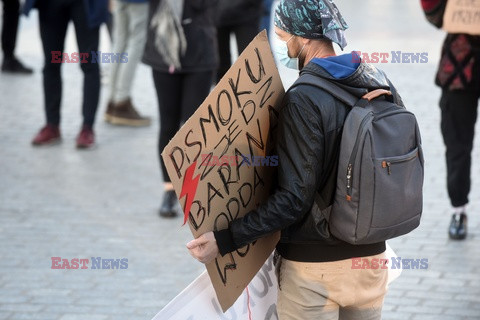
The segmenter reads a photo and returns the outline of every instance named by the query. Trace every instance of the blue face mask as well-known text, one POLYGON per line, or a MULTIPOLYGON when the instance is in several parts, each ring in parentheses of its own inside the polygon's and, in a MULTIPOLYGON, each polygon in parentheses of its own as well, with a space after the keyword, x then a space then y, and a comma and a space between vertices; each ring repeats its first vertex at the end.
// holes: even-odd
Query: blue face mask
POLYGON ((293 35, 286 41, 284 41, 277 38, 277 40, 274 45, 275 52, 280 62, 281 63, 288 68, 296 70, 299 70, 299 59, 300 53, 303 51, 305 44, 302 48, 299 53, 297 57, 293 58, 289 57, 288 52, 288 48, 287 43, 294 37, 293 35))

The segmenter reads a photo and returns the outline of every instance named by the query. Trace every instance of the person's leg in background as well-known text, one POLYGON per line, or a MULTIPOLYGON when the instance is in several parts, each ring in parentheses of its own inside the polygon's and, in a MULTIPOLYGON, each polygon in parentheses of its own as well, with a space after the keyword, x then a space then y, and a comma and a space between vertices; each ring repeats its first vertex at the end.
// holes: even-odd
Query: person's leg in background
POLYGON ((153 71, 154 82, 158 97, 160 116, 160 130, 158 152, 165 185, 165 193, 159 213, 161 217, 175 217, 179 211, 178 201, 166 169, 161 157, 161 153, 165 147, 179 129, 181 125, 189 119, 208 95, 214 78, 214 71, 195 72, 184 74, 169 74, 153 71))
POLYGON ((261 30, 262 30, 266 29, 267 33, 267 35, 269 35, 271 22, 271 14, 273 2, 273 0, 263 0, 263 14, 261 18, 260 29, 261 30))
MULTIPOLYGON (((182 81, 182 87, 181 110, 179 128, 191 117, 209 94, 215 75, 214 69, 210 71, 195 72, 184 74, 182 81)), ((174 204, 179 204, 174 191, 171 191, 173 200, 171 202, 174 204)), ((173 186, 171 186, 171 190, 173 190, 173 186)))
POLYGON ((32 69, 25 67, 14 55, 18 30, 19 19, 20 11, 19 13, 20 5, 19 0, 2 0, 3 4, 3 21, 1 37, 1 43, 4 56, 3 55, 2 72, 26 74, 32 74, 32 69))
POLYGON ((110 123, 114 124, 132 126, 147 126, 151 124, 151 119, 140 115, 132 103, 131 92, 133 81, 135 77, 135 73, 141 58, 145 44, 147 31, 148 11, 149 6, 148 3, 129 3, 127 2, 122 4, 122 19, 114 19, 119 20, 117 26, 122 29, 122 34, 116 33, 116 37, 123 37, 120 42, 121 46, 115 46, 114 54, 124 53, 128 53, 128 62, 117 64, 116 69, 116 74, 112 78, 112 82, 115 81, 115 85, 111 87, 112 112, 110 116, 110 123))
POLYGON ((178 214, 179 208, 178 202, 169 176, 161 156, 162 151, 178 130, 180 125, 181 119, 182 83, 184 74, 170 74, 152 70, 154 82, 158 100, 160 123, 158 146, 158 155, 164 183, 164 194, 159 212, 160 217, 174 217, 178 214))
POLYGON ((44 53, 45 61, 43 72, 43 82, 46 124, 34 138, 32 144, 37 146, 50 144, 58 142, 61 138, 59 129, 61 100, 62 95, 61 62, 66 33, 70 17, 69 12, 60 0, 52 0, 48 1, 40 1, 38 6, 39 14, 40 34, 44 53))
POLYGON ((217 36, 219 56, 219 66, 217 71, 216 82, 218 83, 222 77, 223 77, 230 67, 232 63, 230 44, 231 28, 228 26, 219 26, 217 29, 217 36))
POLYGON ((234 27, 233 31, 235 35, 238 49, 239 56, 243 51, 255 37, 259 31, 259 23, 256 19, 251 21, 238 25, 234 27))
MULTIPOLYGON (((106 25, 107 29, 110 39, 111 42, 113 42, 114 34, 114 19, 112 11, 112 9, 109 5, 108 21, 107 19, 106 25)), ((110 1, 109 3, 111 3, 110 1)))
POLYGON ((447 184, 448 192, 454 211, 449 228, 449 236, 453 239, 465 239, 467 232, 467 223, 466 206, 469 202, 468 197, 470 190, 470 184, 471 154, 473 146, 474 134, 474 130, 477 117, 477 108, 479 96, 478 92, 443 90, 440 102, 441 114, 441 128, 444 141, 446 148, 447 184))
MULTIPOLYGON (((114 42, 113 37, 114 39, 114 22, 113 11, 115 7, 116 6, 112 3, 116 0, 109 0, 108 3, 109 3, 108 8, 107 18, 105 24, 108 33, 111 46, 113 49, 114 42)), ((100 66, 101 84, 104 85, 108 85, 110 80, 110 76, 111 72, 109 66, 105 64, 100 66)))
MULTIPOLYGON (((115 53, 125 52, 127 44, 128 30, 128 23, 126 10, 127 2, 117 0, 113 0, 113 13, 112 17, 115 21, 112 31, 113 35, 112 47, 112 51, 115 53)), ((113 100, 115 92, 117 88, 118 78, 118 71, 122 65, 118 63, 115 63, 109 66, 110 70, 109 81, 109 100, 106 111, 105 116, 105 122, 111 122, 111 118, 113 114, 114 101, 113 100)))
POLYGON ((181 111, 181 121, 180 125, 186 122, 193 114, 198 108, 208 95, 210 91, 214 78, 214 70, 210 71, 194 72, 185 74, 182 85, 182 92, 187 92, 189 93, 182 96, 181 111))
POLYGON ((224 76, 232 64, 232 61, 230 47, 230 37, 232 32, 235 34, 238 52, 239 56, 243 51, 254 38, 258 34, 260 22, 255 19, 235 26, 227 27, 223 26, 217 28, 217 36, 220 62, 217 74, 217 83, 224 76))
MULTIPOLYGON (((88 63, 81 63, 80 65, 84 75, 82 108, 83 122, 81 129, 77 137, 76 146, 81 149, 92 147, 95 141, 93 127, 98 106, 100 91, 100 77, 99 62, 92 63, 92 53, 87 59, 88 63)), ((70 6, 70 10, 75 29, 78 46, 80 52, 85 52, 89 53, 98 51, 99 43, 99 26, 91 28, 88 25, 86 12, 84 6, 83 1, 74 1, 70 6)))

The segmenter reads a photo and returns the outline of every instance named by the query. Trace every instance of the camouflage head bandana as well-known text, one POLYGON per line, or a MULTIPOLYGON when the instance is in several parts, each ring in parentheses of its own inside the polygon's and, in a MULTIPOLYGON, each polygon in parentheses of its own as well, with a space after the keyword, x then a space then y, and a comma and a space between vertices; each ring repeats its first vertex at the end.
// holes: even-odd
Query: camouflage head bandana
POLYGON ((344 32, 348 26, 333 1, 334 0, 281 0, 275 12, 275 25, 281 29, 291 34, 311 39, 319 39, 326 38, 339 45, 342 50, 347 44, 344 32))

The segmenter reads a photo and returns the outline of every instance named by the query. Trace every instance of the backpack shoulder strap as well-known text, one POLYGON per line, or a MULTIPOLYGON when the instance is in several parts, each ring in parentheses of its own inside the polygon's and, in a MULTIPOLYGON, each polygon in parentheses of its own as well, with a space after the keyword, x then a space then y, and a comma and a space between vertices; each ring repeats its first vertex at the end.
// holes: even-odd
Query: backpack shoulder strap
MULTIPOLYGON (((360 100, 360 99, 336 84, 323 78, 307 73, 300 76, 297 80, 289 89, 290 90, 295 87, 304 84, 320 88, 326 91, 347 105, 351 107, 355 106, 360 100)), ((323 189, 325 191, 320 194, 317 189, 315 196, 315 203, 322 212, 328 208, 335 192, 336 186, 336 167, 335 165, 327 171, 330 173, 324 184, 323 189)), ((339 153, 337 153, 335 159, 332 163, 337 163, 338 161, 339 153)), ((329 218, 327 215, 327 222, 329 218)))
POLYGON ((322 89, 326 91, 339 100, 351 107, 355 106, 360 99, 344 89, 332 82, 320 77, 308 73, 300 76, 295 83, 288 89, 290 90, 295 87, 301 84, 311 85, 322 89))

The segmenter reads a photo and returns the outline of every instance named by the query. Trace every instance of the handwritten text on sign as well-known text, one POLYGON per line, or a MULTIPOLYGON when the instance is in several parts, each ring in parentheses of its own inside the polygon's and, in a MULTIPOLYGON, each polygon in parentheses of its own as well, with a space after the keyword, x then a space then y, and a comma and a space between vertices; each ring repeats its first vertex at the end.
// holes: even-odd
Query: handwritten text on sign
MULTIPOLYGON (((174 137, 163 151, 162 156, 168 172, 185 212, 185 222, 188 221, 192 233, 196 237, 208 231, 225 229, 232 220, 252 210, 265 200, 269 194, 274 167, 268 166, 256 166, 246 160, 256 156, 264 157, 272 152, 271 138, 278 115, 278 107, 285 93, 267 40, 266 33, 262 32, 253 40, 199 108, 174 137), (212 158, 219 159, 226 156, 239 158, 241 163, 234 165, 227 161, 215 166, 207 165, 212 158)), ((234 303, 270 254, 276 243, 279 235, 273 235, 262 239, 223 257, 219 257, 212 263, 206 266, 221 305, 224 311, 234 303)))
POLYGON ((465 33, 475 35, 480 35, 480 0, 449 0, 446 7, 443 24, 443 29, 451 33, 465 33))

